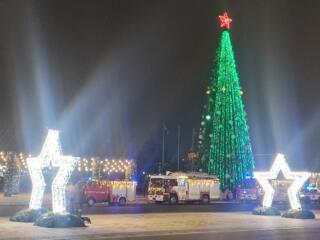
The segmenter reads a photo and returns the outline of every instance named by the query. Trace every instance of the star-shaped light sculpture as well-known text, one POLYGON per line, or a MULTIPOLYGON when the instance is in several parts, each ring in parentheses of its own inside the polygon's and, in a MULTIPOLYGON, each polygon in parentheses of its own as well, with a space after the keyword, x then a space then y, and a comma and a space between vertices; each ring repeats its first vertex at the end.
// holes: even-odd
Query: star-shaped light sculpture
POLYGON ((298 193, 302 186, 307 181, 311 174, 308 172, 291 172, 291 171, 287 163, 283 154, 277 154, 273 164, 269 172, 254 172, 254 176, 262 187, 265 192, 262 204, 265 207, 271 207, 275 191, 269 181, 269 180, 276 179, 281 170, 286 179, 293 180, 292 185, 288 189, 288 196, 290 204, 292 209, 297 210, 301 209, 301 205, 299 199, 298 193))
POLYGON ((230 19, 229 17, 227 13, 228 12, 223 12, 225 13, 221 16, 219 16, 220 22, 220 27, 223 28, 229 29, 230 27, 230 25, 232 21, 231 17, 230 19))
POLYGON ((29 206, 29 208, 33 209, 37 209, 41 208, 42 204, 45 187, 46 186, 42 171, 46 167, 52 166, 59 167, 57 174, 53 181, 51 188, 52 188, 52 209, 54 213, 61 213, 66 211, 65 189, 69 179, 77 162, 79 158, 71 156, 63 156, 59 140, 59 131, 53 130, 49 130, 47 136, 40 154, 38 157, 28 158, 27 163, 29 171, 33 186, 29 206))

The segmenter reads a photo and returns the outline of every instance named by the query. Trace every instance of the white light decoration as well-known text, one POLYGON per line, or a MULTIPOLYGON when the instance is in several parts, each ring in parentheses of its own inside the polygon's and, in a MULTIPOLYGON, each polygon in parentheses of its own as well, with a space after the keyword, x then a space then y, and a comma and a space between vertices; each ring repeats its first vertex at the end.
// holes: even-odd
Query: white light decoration
POLYGON ((275 191, 268 180, 277 179, 278 175, 281 171, 286 179, 290 180, 294 180, 292 184, 288 189, 288 195, 290 204, 292 209, 297 210, 301 209, 301 205, 299 199, 298 193, 302 186, 307 181, 311 174, 308 172, 291 172, 291 171, 287 163, 283 154, 277 154, 273 164, 269 172, 254 172, 254 176, 262 187, 265 192, 262 205, 265 207, 271 207, 275 191))
POLYGON ((45 187, 46 186, 42 172, 43 168, 51 166, 59 167, 57 174, 53 181, 51 188, 52 188, 52 209, 54 213, 62 213, 66 211, 66 207, 65 190, 66 186, 76 164, 79 158, 71 156, 63 156, 59 140, 59 131, 53 130, 49 130, 47 136, 40 154, 38 157, 27 158, 27 163, 29 171, 33 186, 31 197, 29 205, 29 208, 33 209, 37 209, 41 208, 42 204, 45 187))

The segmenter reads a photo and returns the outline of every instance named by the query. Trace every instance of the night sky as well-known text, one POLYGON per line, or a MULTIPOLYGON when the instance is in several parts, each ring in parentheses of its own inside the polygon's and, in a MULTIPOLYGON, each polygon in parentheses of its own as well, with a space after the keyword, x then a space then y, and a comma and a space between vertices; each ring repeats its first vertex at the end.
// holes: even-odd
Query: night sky
POLYGON ((259 154, 285 153, 292 169, 320 170, 320 93, 320 59, 320 1, 267 0, 251 1, 178 0, 158 1, 148 0, 62 1, 17 1, 0 1, 0 149, 38 153, 49 127, 61 130, 62 147, 65 153, 81 156, 129 157, 137 159, 141 169, 148 170, 161 160, 161 130, 164 122, 168 129, 166 155, 167 161, 174 162, 176 157, 177 126, 181 125, 182 157, 191 146, 193 128, 198 129, 203 105, 205 101, 205 90, 209 83, 209 73, 219 41, 221 31, 217 16, 227 10, 233 21, 230 29, 241 85, 244 91, 244 97, 254 152, 257 156, 257 167, 270 165, 271 156, 263 157, 259 154))

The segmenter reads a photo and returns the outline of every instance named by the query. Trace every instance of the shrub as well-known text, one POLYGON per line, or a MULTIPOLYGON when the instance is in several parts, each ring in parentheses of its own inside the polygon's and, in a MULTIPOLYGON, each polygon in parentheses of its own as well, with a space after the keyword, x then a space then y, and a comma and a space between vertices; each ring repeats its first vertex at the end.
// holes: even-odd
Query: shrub
POLYGON ((282 214, 282 217, 290 218, 301 219, 315 219, 315 214, 312 212, 308 210, 292 210, 292 209, 287 211, 282 214))
POLYGON ((67 213, 57 214, 52 213, 48 213, 48 214, 43 215, 35 221, 34 225, 43 227, 52 228, 61 228, 80 227, 84 227, 86 226, 84 222, 83 218, 79 217, 79 216, 67 213))
POLYGON ((269 208, 258 206, 260 207, 255 208, 252 213, 252 214, 256 215, 273 216, 280 216, 281 214, 279 210, 273 207, 267 207, 269 208))
POLYGON ((23 222, 35 222, 37 218, 38 218, 47 213, 49 211, 47 210, 42 208, 40 209, 33 209, 27 208, 29 209, 25 209, 21 210, 15 214, 15 215, 10 218, 10 221, 23 222))

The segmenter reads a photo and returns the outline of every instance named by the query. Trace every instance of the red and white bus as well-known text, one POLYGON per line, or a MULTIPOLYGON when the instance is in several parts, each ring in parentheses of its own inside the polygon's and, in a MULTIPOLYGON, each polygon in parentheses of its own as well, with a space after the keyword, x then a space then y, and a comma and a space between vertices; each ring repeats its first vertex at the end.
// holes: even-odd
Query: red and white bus
POLYGON ((136 197, 136 183, 129 181, 118 181, 102 180, 98 181, 97 179, 92 181, 88 182, 84 185, 83 192, 83 199, 89 206, 93 206, 95 203, 99 203, 106 202, 110 204, 117 204, 121 206, 126 205, 127 201, 128 202, 134 201, 136 197))
POLYGON ((179 202, 195 201, 199 201, 204 204, 208 204, 211 200, 216 199, 220 199, 221 194, 220 191, 220 183, 219 179, 215 176, 211 176, 207 174, 201 173, 190 173, 176 172, 165 176, 161 175, 162 176, 156 175, 150 176, 149 188, 148 191, 148 198, 150 201, 154 201, 158 203, 163 202, 167 202, 171 204, 176 204, 179 202))

